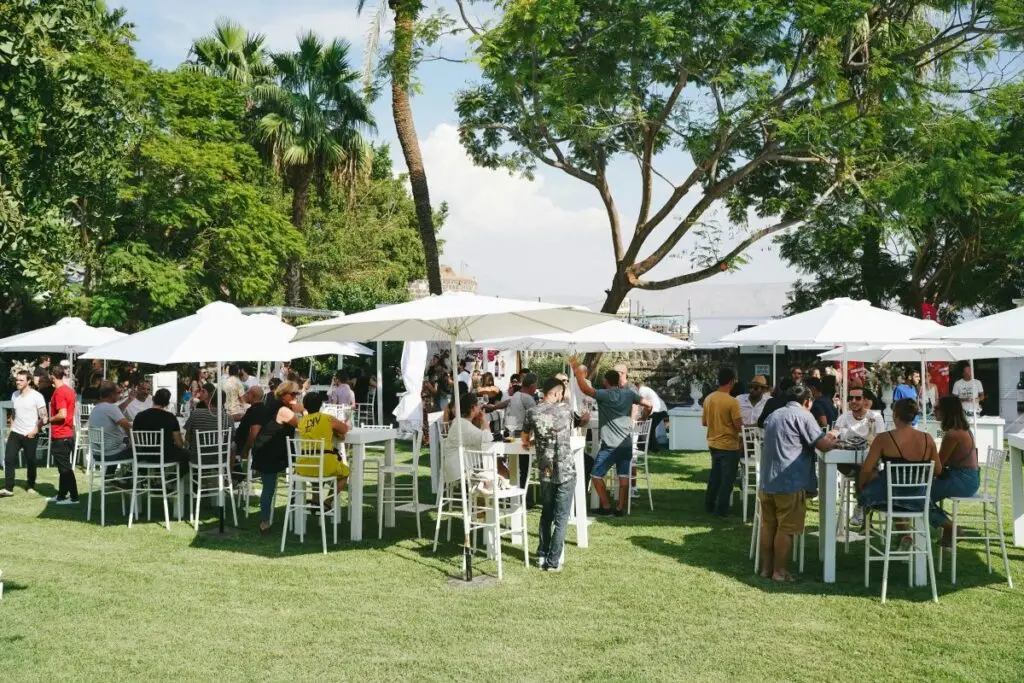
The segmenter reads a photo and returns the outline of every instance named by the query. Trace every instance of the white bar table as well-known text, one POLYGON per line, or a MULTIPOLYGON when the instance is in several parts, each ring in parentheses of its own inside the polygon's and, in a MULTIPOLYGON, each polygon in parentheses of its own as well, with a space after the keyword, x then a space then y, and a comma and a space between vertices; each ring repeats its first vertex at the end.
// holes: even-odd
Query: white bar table
POLYGON ((1012 500, 1012 512, 1013 544, 1018 547, 1024 547, 1024 461, 1024 433, 1007 434, 1007 440, 1009 444, 1010 470, 1010 481, 1012 500))
MULTIPOLYGON (((363 509, 363 464, 367 444, 385 443, 385 466, 393 466, 395 458, 395 441, 397 437, 397 430, 390 428, 355 428, 346 433, 345 444, 349 446, 350 466, 351 471, 348 483, 350 499, 349 511, 350 515, 350 537, 353 542, 362 541, 363 509)), ((389 503, 385 510, 385 526, 394 528, 395 522, 394 503, 389 503)), ((384 480, 380 480, 377 485, 384 485, 384 480)))
MULTIPOLYGON (((837 510, 838 464, 862 465, 867 454, 865 450, 849 450, 838 449, 818 454, 819 480, 819 554, 823 563, 823 582, 835 584, 837 537, 836 533, 838 518, 837 510)), ((927 564, 924 555, 916 555, 913 585, 925 585, 927 581, 927 564)), ((885 476, 883 472, 877 476, 885 476)))

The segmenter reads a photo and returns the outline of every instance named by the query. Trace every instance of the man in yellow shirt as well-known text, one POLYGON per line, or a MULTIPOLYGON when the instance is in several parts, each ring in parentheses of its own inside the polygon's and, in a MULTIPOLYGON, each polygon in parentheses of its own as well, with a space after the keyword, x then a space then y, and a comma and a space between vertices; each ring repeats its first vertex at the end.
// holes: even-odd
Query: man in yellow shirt
POLYGON ((705 498, 705 511, 724 518, 729 512, 732 491, 735 484, 742 449, 740 437, 743 424, 739 401, 730 394, 736 382, 736 373, 732 368, 722 367, 718 375, 718 389, 706 398, 703 405, 702 423, 707 429, 707 439, 712 463, 705 498))
MULTIPOLYGON (((323 445, 324 459, 323 476, 337 478, 339 492, 344 486, 350 474, 350 467, 335 450, 333 443, 335 436, 343 440, 350 427, 331 415, 320 412, 324 399, 317 393, 310 392, 302 399, 306 413, 297 423, 297 434, 303 441, 316 441, 323 445)), ((315 477, 320 476, 320 462, 318 456, 310 455, 298 457, 296 472, 301 476, 315 477)))

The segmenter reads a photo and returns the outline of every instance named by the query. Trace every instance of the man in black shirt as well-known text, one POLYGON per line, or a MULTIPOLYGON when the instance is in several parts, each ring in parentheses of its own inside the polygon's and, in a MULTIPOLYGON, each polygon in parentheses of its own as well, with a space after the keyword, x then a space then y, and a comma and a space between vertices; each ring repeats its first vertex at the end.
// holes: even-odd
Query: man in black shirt
POLYGON ((170 392, 166 389, 160 389, 153 396, 153 407, 139 412, 133 420, 132 427, 133 431, 162 431, 164 435, 164 461, 185 464, 189 462, 189 453, 185 449, 180 425, 174 414, 168 411, 168 407, 170 400, 170 392))
POLYGON ((757 422, 758 426, 763 429, 767 418, 774 411, 787 405, 788 400, 785 389, 777 388, 770 399, 767 401, 757 422))

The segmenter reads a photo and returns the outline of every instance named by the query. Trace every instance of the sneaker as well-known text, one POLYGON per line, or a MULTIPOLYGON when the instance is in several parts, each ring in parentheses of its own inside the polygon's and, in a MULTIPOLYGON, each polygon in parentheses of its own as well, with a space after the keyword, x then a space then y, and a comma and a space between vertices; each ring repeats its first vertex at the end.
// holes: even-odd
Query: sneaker
POLYGON ((849 525, 852 527, 862 527, 864 523, 864 511, 863 507, 858 505, 855 509, 849 521, 849 525))
POLYGON ((14 493, 11 491, 4 488, 5 489, 0 489, 0 498, 4 498, 13 497, 14 493))
POLYGON ((67 498, 56 501, 55 505, 60 505, 64 506, 69 505, 77 505, 79 500, 74 500, 67 498))
POLYGON ((562 571, 562 565, 552 566, 554 565, 550 565, 546 567, 546 571, 549 572, 558 573, 562 571))
POLYGON ((608 508, 598 507, 593 510, 593 514, 596 516, 609 516, 613 514, 612 509, 608 508))
POLYGON ((542 556, 538 556, 536 562, 538 568, 543 570, 546 566, 546 558, 542 556))
POLYGON ((39 495, 37 491, 34 487, 29 487, 25 489, 26 493, 35 495, 39 495))
POLYGON ((625 509, 618 509, 618 508, 614 510, 614 516, 617 517, 623 517, 627 514, 626 513, 625 509))
POLYGON ((633 487, 631 491, 631 497, 635 499, 636 499, 640 497, 640 492, 638 488, 637 487, 633 487))

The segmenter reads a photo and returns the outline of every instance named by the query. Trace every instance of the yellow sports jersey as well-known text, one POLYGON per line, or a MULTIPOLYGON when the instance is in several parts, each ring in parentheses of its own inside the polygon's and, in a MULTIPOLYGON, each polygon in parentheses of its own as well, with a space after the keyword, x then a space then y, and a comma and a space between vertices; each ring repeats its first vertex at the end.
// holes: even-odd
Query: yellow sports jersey
MULTIPOLYGON (((347 477, 350 469, 333 452, 333 447, 332 443, 334 434, 331 424, 331 416, 318 412, 301 417, 298 423, 297 429, 298 437, 304 440, 319 441, 324 444, 324 476, 347 477)), ((301 476, 315 477, 319 476, 319 460, 315 457, 299 457, 297 463, 296 473, 301 476)))

